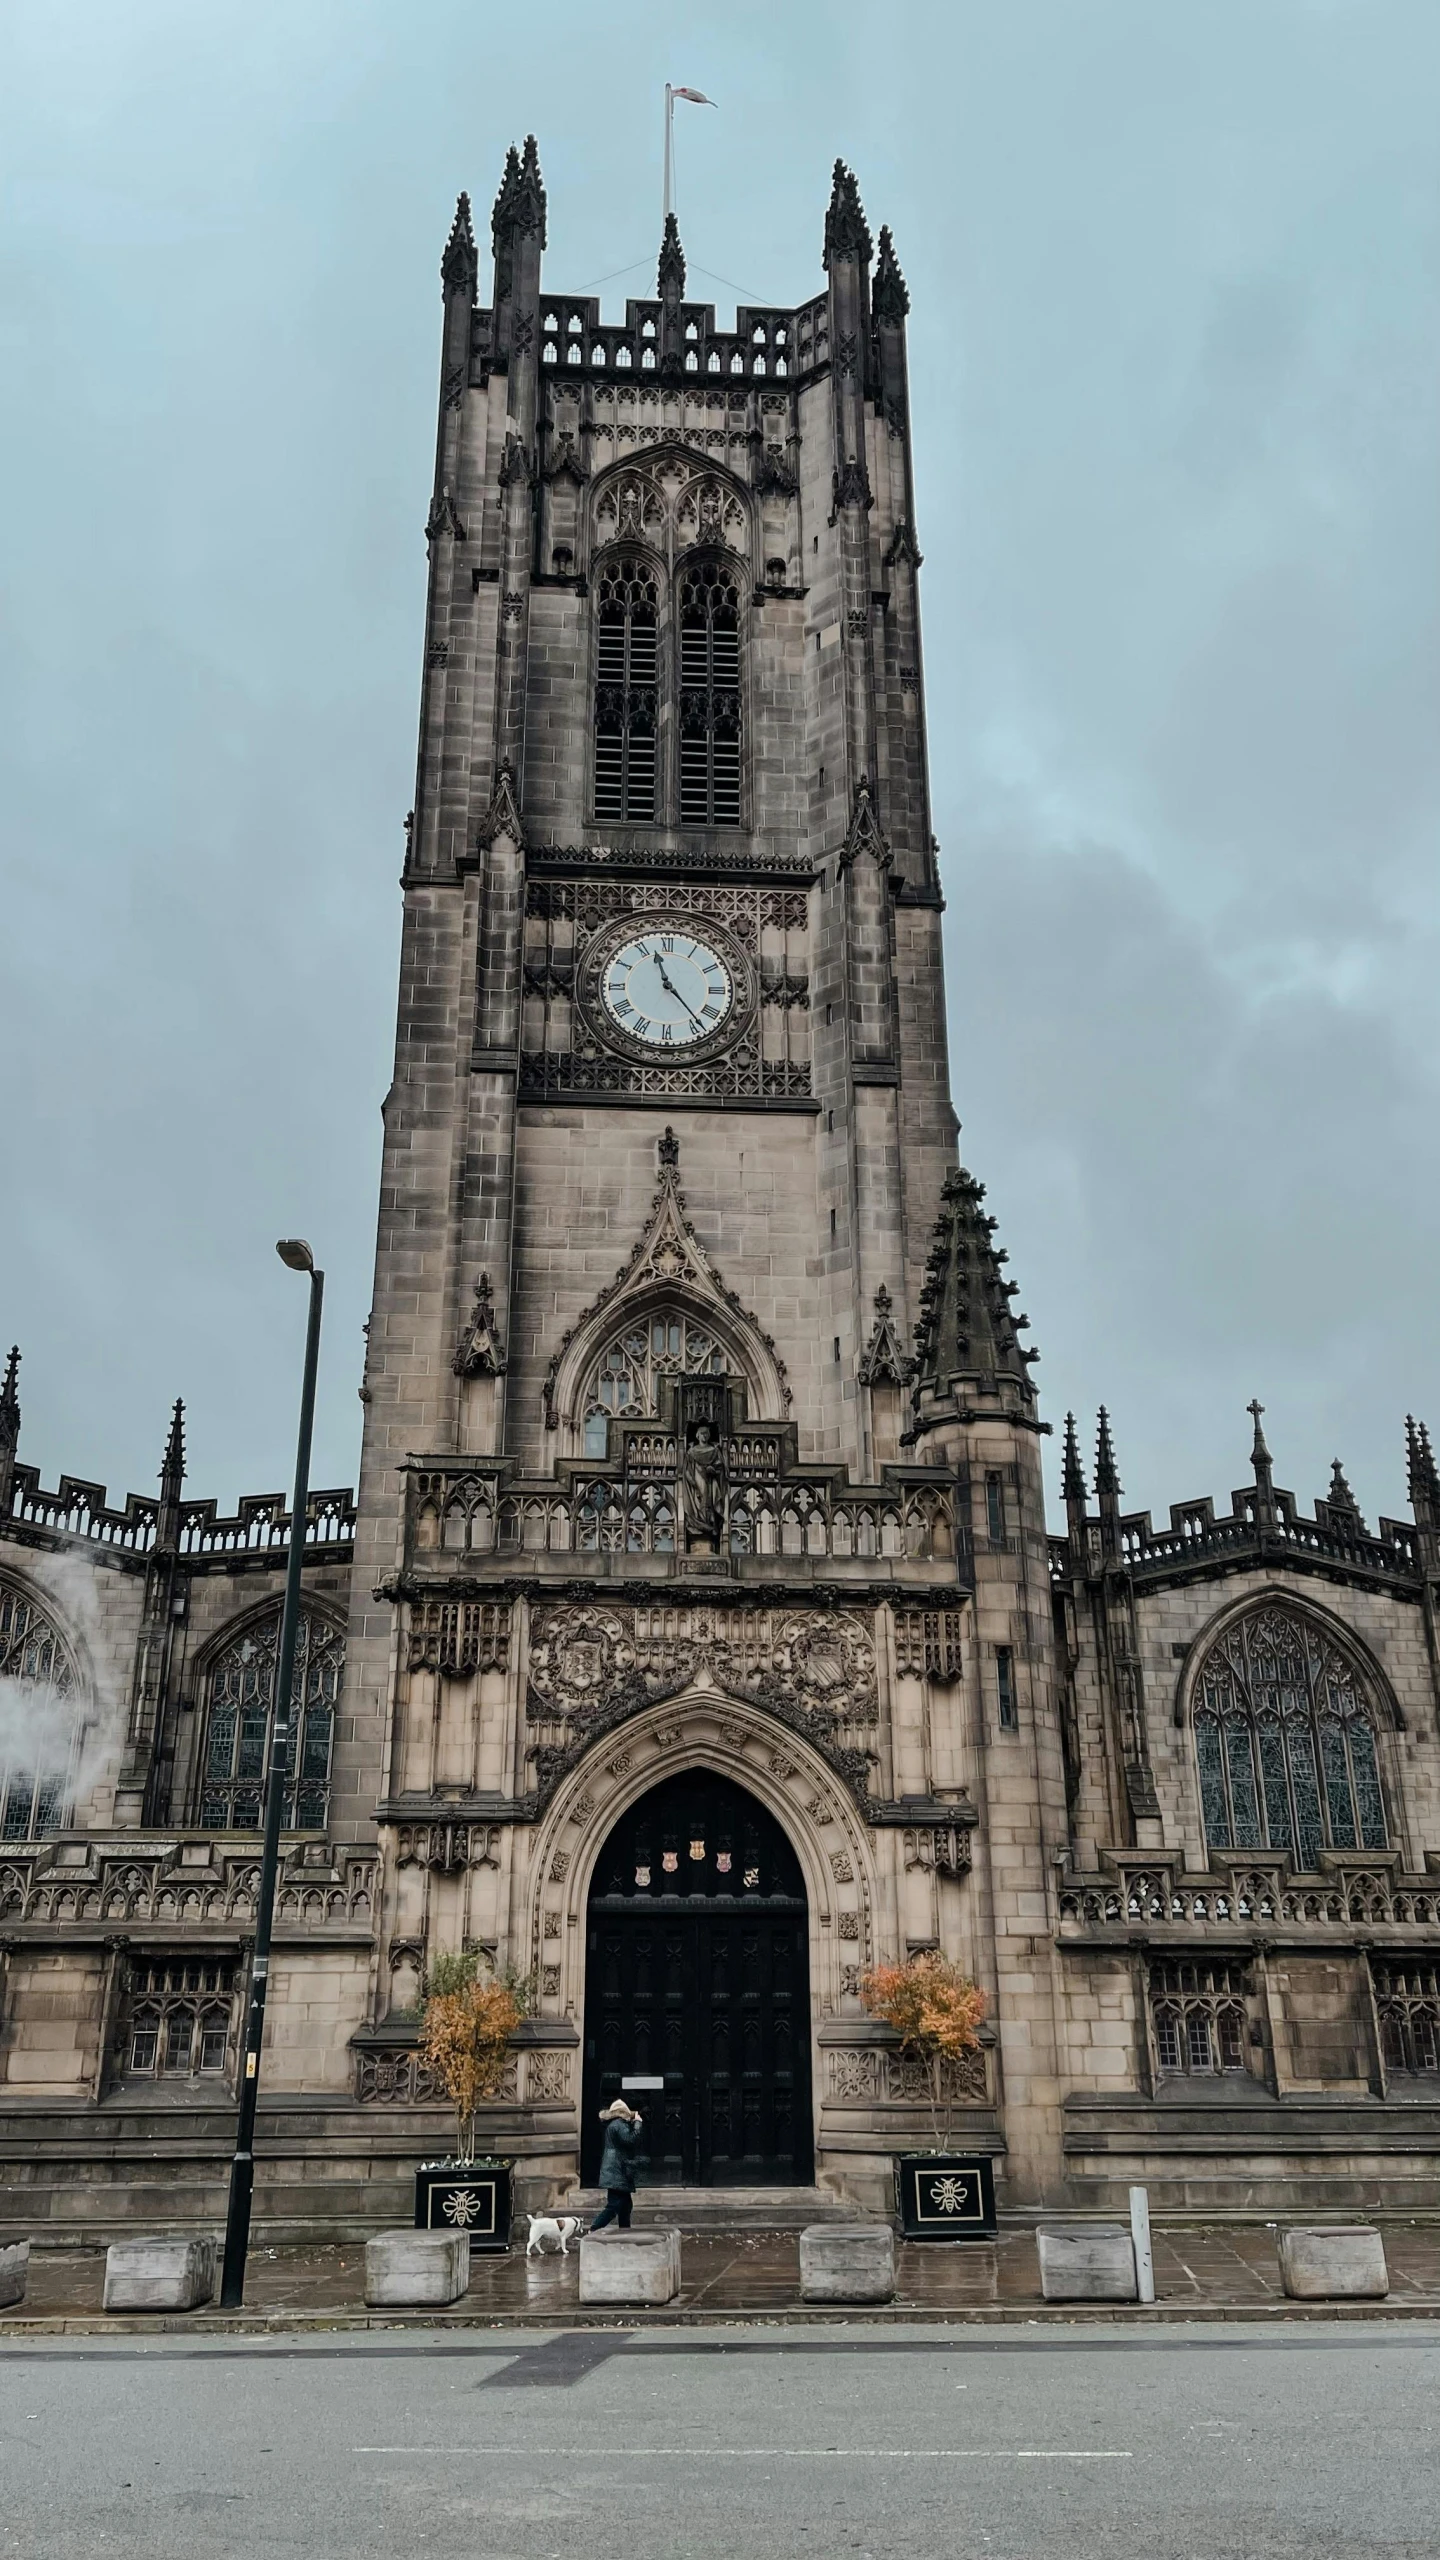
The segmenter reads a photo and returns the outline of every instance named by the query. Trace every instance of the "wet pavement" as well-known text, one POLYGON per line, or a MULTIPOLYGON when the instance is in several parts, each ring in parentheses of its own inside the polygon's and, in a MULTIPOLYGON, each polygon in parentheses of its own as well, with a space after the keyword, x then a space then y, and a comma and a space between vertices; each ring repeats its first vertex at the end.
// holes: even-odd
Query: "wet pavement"
MULTIPOLYGON (((897 2297, 882 2319, 1034 2315, 1041 2310, 1035 2240, 1028 2228, 1004 2232, 998 2241, 897 2245, 897 2297)), ((1281 2288, 1274 2225, 1157 2228, 1153 2241, 1158 2305, 1173 2314, 1226 2309, 1288 2311, 1281 2288)), ((681 2294, 668 2315, 624 2313, 622 2319, 824 2316, 800 2305, 797 2234, 746 2232, 683 2237, 681 2294)), ((244 2307, 251 2317, 311 2321, 363 2319, 364 2244, 251 2250, 244 2307)), ((579 2323, 597 2316, 578 2307, 578 2256, 569 2254, 474 2256, 469 2292, 450 2312, 399 2315, 438 2323, 579 2323)), ((0 2317, 0 2337, 32 2321, 87 2320, 100 2314, 105 2255, 99 2250, 35 2250, 25 2305, 0 2317)), ((1440 2224, 1384 2226, 1391 2290, 1388 2302, 1371 2311, 1440 2310, 1440 2224)), ((1060 2318, 1116 2317, 1110 2306, 1066 2306, 1060 2318)), ((187 2328, 220 2317, 213 2312, 186 2316, 187 2328)))

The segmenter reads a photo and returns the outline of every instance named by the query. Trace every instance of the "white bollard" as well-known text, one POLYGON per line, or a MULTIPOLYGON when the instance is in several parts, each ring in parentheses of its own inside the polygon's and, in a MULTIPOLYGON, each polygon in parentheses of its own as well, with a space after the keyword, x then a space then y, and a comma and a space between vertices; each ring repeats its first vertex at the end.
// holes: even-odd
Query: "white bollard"
POLYGON ((634 2304, 665 2305, 679 2292, 681 2277, 681 2250, 679 2229, 663 2226, 657 2229, 606 2230, 580 2239, 578 2300, 586 2304, 634 2304))
POLYGON ((1142 2303, 1153 2303, 1156 2298, 1148 2194, 1145 2186, 1131 2186, 1129 2190, 1130 2218, 1138 2301, 1142 2303))
POLYGON ((1038 2228, 1036 2235, 1043 2298, 1047 2301, 1109 2300, 1134 2301, 1137 2297, 1134 2250, 1130 2233, 1121 2225, 1090 2225, 1065 2228, 1038 2228))
POLYGON ((820 2224, 802 2228, 799 2240, 800 2292, 803 2301, 889 2302, 895 2294, 895 2256, 893 2231, 888 2223, 820 2224))
POLYGON ((420 2231, 403 2228, 380 2234, 365 2243, 365 2299, 368 2307, 433 2307, 451 2304, 465 2295, 470 2279, 470 2243, 467 2231, 420 2231))

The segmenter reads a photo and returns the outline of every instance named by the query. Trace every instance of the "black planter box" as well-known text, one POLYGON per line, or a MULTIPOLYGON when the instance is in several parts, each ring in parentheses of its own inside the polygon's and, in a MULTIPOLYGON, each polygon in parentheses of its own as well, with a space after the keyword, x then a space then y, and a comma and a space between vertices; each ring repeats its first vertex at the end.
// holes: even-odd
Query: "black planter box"
POLYGON ((997 2231, 993 2166, 989 2157, 936 2154, 909 2154, 896 2158, 897 2202, 904 2238, 916 2240, 994 2239, 997 2231))
POLYGON ((417 2169, 415 2188, 415 2226, 420 2229, 469 2232, 473 2252, 503 2252, 509 2249, 512 2212, 512 2175, 509 2167, 494 2168, 434 2161, 417 2169))

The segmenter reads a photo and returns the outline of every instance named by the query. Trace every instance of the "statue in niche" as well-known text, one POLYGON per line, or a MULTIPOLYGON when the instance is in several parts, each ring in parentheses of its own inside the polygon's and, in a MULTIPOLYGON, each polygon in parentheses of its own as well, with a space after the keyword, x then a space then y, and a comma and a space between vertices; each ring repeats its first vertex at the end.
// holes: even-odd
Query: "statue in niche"
POLYGON ((711 1422, 703 1420, 696 1424, 686 1447, 680 1473, 686 1545, 691 1552, 714 1555, 722 1553, 726 1511, 723 1452, 711 1422))

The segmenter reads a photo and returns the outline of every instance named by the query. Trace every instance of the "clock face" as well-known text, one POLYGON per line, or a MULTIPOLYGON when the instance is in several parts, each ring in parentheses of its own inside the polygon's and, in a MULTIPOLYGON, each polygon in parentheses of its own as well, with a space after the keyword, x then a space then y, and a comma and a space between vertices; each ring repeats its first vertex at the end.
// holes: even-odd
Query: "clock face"
POLYGON ((734 1007, 735 993, 730 968, 711 946, 684 927, 657 926, 640 930, 614 950, 603 965, 599 991, 607 1017, 628 1037, 657 1049, 682 1050, 711 1039, 723 1026, 734 1007))

